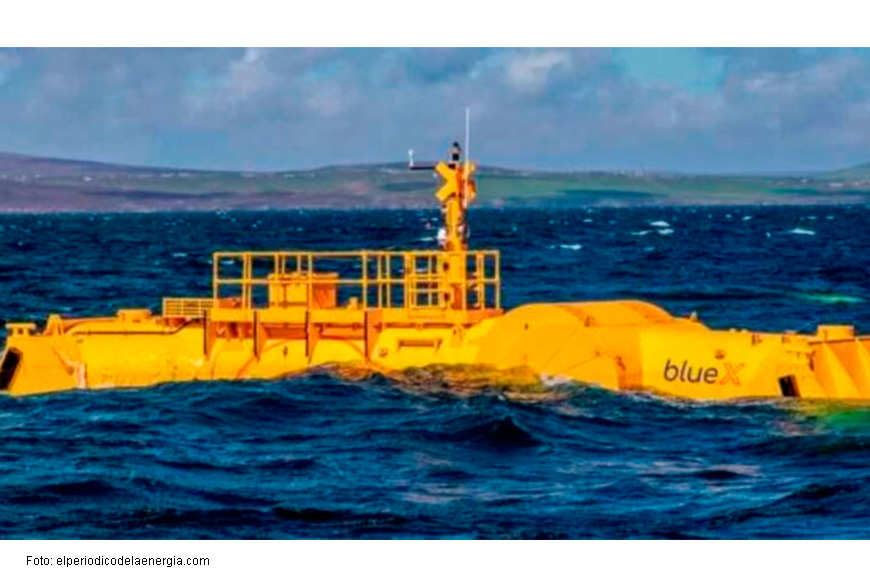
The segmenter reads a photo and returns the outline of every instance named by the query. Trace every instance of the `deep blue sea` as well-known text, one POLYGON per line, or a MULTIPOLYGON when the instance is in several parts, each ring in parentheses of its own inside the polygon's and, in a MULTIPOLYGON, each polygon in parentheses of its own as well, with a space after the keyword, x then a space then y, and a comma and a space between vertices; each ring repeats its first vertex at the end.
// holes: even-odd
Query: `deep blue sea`
MULTIPOLYGON (((637 394, 616 394, 579 384, 555 384, 534 398, 505 388, 457 389, 437 378, 400 384, 381 378, 354 383, 323 373, 270 382, 171 384, 140 390, 81 392, 16 399, 0 396, 0 538, 870 538, 870 405, 769 401, 702 403, 637 394)), ((819 322, 846 322, 870 333, 870 207, 741 208, 477 210, 470 217, 473 246, 502 249, 505 306, 534 301, 571 301, 633 297, 653 301, 680 315, 695 311, 712 327, 812 331, 819 322)), ((161 296, 208 294, 211 251, 237 249, 432 248, 439 213, 406 211, 44 216, 0 216, 0 319, 44 321, 46 314, 89 315, 112 313, 119 307, 159 307, 161 296)))

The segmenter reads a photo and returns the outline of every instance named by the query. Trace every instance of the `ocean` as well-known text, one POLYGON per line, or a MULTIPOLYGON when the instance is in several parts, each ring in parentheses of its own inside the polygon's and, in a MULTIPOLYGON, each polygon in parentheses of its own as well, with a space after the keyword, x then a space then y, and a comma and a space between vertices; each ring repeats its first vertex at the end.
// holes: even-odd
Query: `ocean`
MULTIPOLYGON (((377 377, 355 382, 324 371, 284 380, 171 384, 145 389, 68 393, 16 399, 0 396, 0 538, 867 538, 870 534, 870 404, 751 400, 722 403, 693 402, 641 393, 611 393, 586 384, 546 383, 532 395, 504 385, 457 388, 445 377, 421 372, 404 382, 377 377)), ((813 332, 817 323, 848 323, 870 333, 870 208, 861 206, 476 210, 469 215, 473 247, 502 249, 503 303, 508 308, 529 302, 637 298, 652 301, 681 316, 695 311, 711 327, 813 332)), ((159 309, 161 296, 209 294, 211 251, 253 249, 433 248, 440 215, 434 211, 299 212, 0 216, 0 319, 44 321, 47 314, 99 315, 127 306, 159 309)))

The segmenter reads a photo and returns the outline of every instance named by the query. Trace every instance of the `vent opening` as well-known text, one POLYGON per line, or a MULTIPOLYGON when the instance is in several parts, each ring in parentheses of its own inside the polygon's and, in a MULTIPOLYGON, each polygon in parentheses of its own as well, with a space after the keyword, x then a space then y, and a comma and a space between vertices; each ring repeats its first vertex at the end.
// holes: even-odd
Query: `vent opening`
POLYGON ((785 397, 799 397, 799 393, 794 375, 788 375, 779 378, 779 384, 782 396, 785 397))
POLYGON ((7 350, 5 356, 2 360, 2 364, 0 364, 0 391, 5 391, 9 389, 17 369, 21 360, 21 353, 16 349, 12 348, 7 350))

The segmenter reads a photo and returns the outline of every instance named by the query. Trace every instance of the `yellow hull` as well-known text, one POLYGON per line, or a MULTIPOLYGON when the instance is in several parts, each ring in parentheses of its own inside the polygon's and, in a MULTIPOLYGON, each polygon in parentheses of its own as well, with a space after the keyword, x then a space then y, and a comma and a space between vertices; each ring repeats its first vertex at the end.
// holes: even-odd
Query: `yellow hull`
POLYGON ((279 378, 323 365, 352 364, 384 373, 434 365, 470 365, 498 370, 524 369, 540 377, 559 377, 615 390, 645 389, 690 399, 721 399, 755 397, 796 397, 822 399, 870 399, 870 337, 855 337, 850 326, 824 326, 813 336, 712 330, 692 318, 675 318, 654 305, 633 301, 525 305, 505 313, 497 309, 471 311, 431 308, 338 308, 270 307, 261 309, 213 308, 204 316, 154 315, 142 310, 124 310, 110 318, 61 319, 53 315, 41 333, 31 324, 12 324, 0 368, 0 389, 13 396, 70 390, 146 386, 169 382, 279 378))

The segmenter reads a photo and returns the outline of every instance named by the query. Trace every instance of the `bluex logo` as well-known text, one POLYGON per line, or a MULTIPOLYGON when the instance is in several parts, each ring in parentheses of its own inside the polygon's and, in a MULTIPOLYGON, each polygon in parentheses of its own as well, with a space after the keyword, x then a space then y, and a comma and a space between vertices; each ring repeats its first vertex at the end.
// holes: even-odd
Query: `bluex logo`
POLYGON ((714 366, 706 367, 699 365, 692 366, 686 359, 679 364, 668 359, 665 363, 663 371, 663 378, 669 382, 676 382, 718 384, 723 385, 727 384, 740 385, 739 373, 746 365, 742 363, 724 363, 724 372, 714 366))

